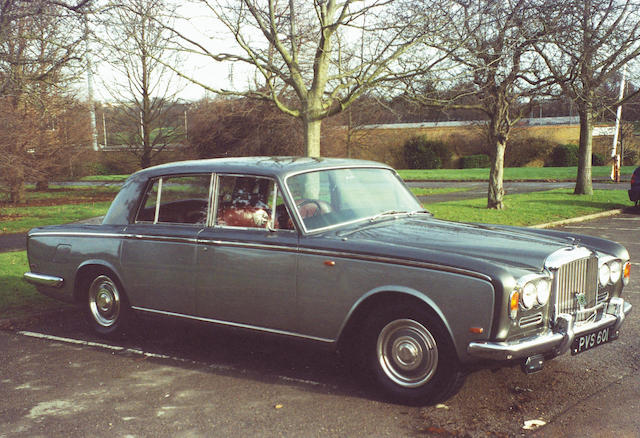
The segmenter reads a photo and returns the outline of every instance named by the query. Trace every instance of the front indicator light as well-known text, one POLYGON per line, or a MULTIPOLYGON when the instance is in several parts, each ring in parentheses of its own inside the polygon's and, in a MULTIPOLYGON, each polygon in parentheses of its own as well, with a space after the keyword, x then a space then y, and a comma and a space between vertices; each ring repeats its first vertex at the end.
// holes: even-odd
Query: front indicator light
POLYGON ((623 277, 623 281, 624 285, 627 285, 629 283, 630 279, 630 271, 631 265, 629 261, 625 262, 623 272, 624 272, 623 277))
POLYGON ((519 305, 520 297, 519 291, 515 290, 510 293, 509 312, 510 318, 514 320, 517 318, 518 309, 519 305))

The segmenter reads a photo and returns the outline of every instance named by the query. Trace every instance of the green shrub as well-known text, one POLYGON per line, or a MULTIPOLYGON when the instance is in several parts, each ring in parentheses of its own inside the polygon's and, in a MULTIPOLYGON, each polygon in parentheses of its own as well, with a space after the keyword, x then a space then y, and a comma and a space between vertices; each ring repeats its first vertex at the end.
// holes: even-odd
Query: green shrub
POLYGON ((86 164, 87 169, 90 175, 108 175, 116 173, 112 167, 106 164, 99 162, 94 162, 86 164))
POLYGON ((637 165, 639 161, 640 158, 640 154, 637 149, 633 149, 629 147, 628 147, 624 149, 623 165, 632 166, 637 165))
POLYGON ((428 140, 426 136, 418 136, 408 139, 404 146, 404 155, 406 164, 409 169, 435 169, 450 165, 452 154, 448 147, 443 142, 428 140))
POLYGON ((566 144, 564 145, 559 145, 554 148, 553 149, 549 158, 548 166, 553 167, 563 167, 578 166, 578 146, 571 144, 566 144))
POLYGON ((604 154, 596 153, 592 153, 592 166, 603 166, 608 164, 604 154))
POLYGON ((551 141, 543 138, 533 137, 527 137, 514 138, 510 139, 508 143, 505 155, 505 167, 521 167, 537 163, 539 166, 546 162, 557 143, 551 141))
POLYGON ((477 168, 486 168, 490 167, 490 159, 488 155, 484 154, 477 154, 473 155, 467 156, 461 158, 460 163, 460 168, 464 169, 477 168))

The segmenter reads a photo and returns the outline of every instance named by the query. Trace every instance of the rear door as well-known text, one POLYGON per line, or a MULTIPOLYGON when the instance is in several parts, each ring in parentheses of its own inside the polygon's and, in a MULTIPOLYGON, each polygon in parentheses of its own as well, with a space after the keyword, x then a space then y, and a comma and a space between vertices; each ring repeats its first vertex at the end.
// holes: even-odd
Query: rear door
POLYGON ((142 204, 137 213, 134 223, 128 225, 125 231, 127 237, 122 244, 121 257, 123 281, 132 306, 139 309, 191 315, 194 313, 195 303, 194 297, 197 247, 197 235, 205 226, 210 205, 209 194, 212 178, 210 174, 198 175, 167 176, 151 180, 148 184, 142 204))

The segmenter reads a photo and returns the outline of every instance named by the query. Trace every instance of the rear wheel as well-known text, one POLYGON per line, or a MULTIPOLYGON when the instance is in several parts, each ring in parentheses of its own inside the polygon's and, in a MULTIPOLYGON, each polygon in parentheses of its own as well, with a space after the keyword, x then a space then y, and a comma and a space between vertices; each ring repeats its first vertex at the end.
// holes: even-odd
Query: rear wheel
POLYGON ((453 344, 441 321, 430 312, 401 306, 379 311, 366 324, 362 353, 369 370, 370 375, 386 397, 399 402, 411 404, 427 404, 449 398, 459 390, 464 380, 464 376, 457 358, 453 344))
POLYGON ((128 304, 120 286, 116 279, 109 274, 105 273, 99 273, 92 276, 86 284, 87 289, 85 307, 85 314, 88 321, 94 331, 101 335, 105 336, 114 335, 122 332, 126 322, 128 314, 128 304))

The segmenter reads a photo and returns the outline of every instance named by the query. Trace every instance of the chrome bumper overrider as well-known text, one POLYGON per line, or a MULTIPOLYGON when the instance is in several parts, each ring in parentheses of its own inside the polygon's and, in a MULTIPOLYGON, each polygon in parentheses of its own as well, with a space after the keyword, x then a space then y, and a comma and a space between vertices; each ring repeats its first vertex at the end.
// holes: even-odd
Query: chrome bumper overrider
POLYGON ((558 315, 553 331, 546 334, 510 342, 494 342, 486 341, 469 343, 467 350, 470 355, 477 358, 496 360, 509 360, 528 357, 538 354, 562 355, 568 351, 575 337, 611 325, 612 327, 610 336, 614 339, 618 337, 619 330, 625 318, 631 311, 632 305, 621 298, 612 298, 609 303, 605 312, 599 320, 590 323, 575 325, 573 315, 563 314, 558 315))
POLYGON ((64 283, 64 279, 59 277, 49 275, 33 273, 34 272, 27 272, 23 274, 24 279, 30 283, 37 285, 58 288, 62 287, 64 283))

